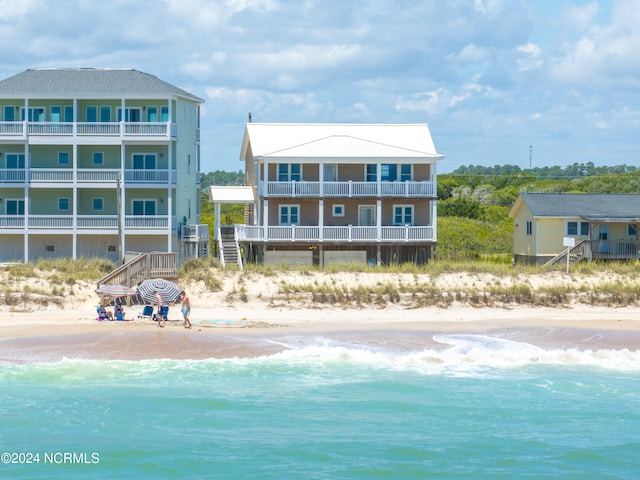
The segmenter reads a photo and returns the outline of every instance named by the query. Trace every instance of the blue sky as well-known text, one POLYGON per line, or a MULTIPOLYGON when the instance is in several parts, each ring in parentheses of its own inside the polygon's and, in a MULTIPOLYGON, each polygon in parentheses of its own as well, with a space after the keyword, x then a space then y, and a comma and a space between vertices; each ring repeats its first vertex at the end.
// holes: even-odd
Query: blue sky
POLYGON ((439 165, 439 173, 449 172, 461 165, 512 165, 531 166, 562 165, 590 161, 597 165, 638 165, 640 140, 640 11, 637 0, 582 1, 546 0, 148 0, 96 2, 92 0, 0 0, 0 79, 33 67, 95 67, 132 68, 151 73, 204 99, 202 122, 202 171, 242 169, 238 156, 248 111, 256 122, 429 123, 437 150, 446 157, 439 165))

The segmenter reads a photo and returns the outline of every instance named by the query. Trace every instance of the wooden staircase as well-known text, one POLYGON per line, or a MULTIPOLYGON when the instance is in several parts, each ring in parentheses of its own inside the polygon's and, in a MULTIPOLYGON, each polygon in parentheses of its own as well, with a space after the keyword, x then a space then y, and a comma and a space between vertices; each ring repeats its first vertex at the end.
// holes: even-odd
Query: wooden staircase
POLYGON ((566 249, 542 265, 544 267, 549 267, 558 263, 562 262, 566 263, 568 253, 569 257, 569 264, 574 264, 588 258, 588 242, 585 242, 585 240, 579 240, 567 253, 566 249))
POLYGON ((239 245, 235 233, 235 227, 231 226, 221 226, 219 231, 218 240, 219 253, 221 264, 225 269, 227 265, 238 265, 242 270, 243 266, 239 245))
POLYGON ((151 252, 153 253, 135 253, 133 257, 125 263, 98 281, 97 286, 103 285, 118 284, 132 287, 137 284, 146 279, 153 278, 163 278, 167 280, 177 280, 178 276, 178 253, 151 252))

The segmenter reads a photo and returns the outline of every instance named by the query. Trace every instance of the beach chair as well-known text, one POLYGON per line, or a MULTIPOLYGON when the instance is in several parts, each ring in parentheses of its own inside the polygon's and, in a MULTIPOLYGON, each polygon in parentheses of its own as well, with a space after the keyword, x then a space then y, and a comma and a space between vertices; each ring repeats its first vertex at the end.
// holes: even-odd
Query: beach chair
MULTIPOLYGON (((161 308, 160 314, 164 319, 166 321, 168 316, 169 306, 165 305, 164 304, 161 308)), ((153 315, 153 320, 156 321, 158 320, 158 315, 157 313, 153 315)))
POLYGON ((138 314, 138 318, 147 318, 151 319, 153 314, 153 307, 149 305, 145 305, 142 312, 139 316, 138 314))

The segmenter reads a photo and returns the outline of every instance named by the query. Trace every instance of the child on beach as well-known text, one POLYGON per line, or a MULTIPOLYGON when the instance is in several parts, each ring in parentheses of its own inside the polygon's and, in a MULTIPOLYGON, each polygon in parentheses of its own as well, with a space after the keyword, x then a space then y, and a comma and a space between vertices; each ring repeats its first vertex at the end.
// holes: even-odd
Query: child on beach
POLYGON ((182 312, 184 320, 184 327, 190 329, 192 326, 189 317, 191 306, 190 300, 185 291, 182 291, 181 294, 182 312))

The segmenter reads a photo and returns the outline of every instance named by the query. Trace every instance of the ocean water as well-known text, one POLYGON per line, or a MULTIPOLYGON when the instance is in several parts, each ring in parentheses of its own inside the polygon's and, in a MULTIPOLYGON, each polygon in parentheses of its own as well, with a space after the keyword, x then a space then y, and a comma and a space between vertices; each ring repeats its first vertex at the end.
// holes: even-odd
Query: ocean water
POLYGON ((525 343, 474 335, 442 335, 437 338, 446 348, 406 349, 382 345, 374 347, 319 337, 288 337, 289 350, 257 358, 121 361, 65 360, 56 363, 0 364, 0 478, 51 479, 99 478, 288 479, 438 479, 471 478, 636 479, 640 473, 640 352, 624 350, 544 350, 525 343))

